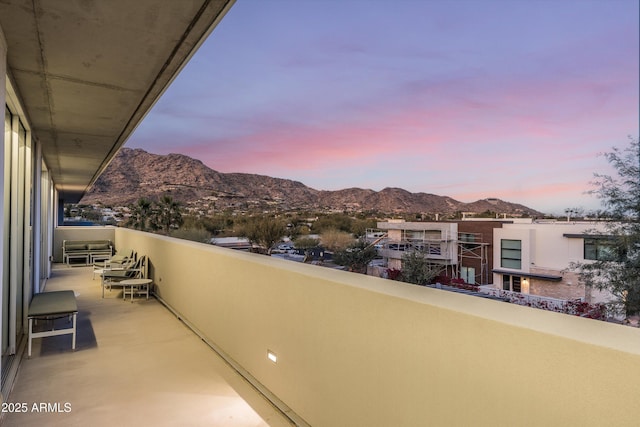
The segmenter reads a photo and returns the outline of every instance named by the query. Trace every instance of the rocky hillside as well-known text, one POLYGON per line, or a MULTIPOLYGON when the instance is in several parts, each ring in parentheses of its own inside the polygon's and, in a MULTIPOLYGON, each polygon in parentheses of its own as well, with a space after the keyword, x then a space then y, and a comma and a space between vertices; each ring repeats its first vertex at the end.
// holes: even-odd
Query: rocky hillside
POLYGON ((215 203, 217 209, 229 207, 239 208, 274 207, 281 209, 353 210, 369 210, 387 213, 424 213, 483 212, 490 210, 498 213, 540 215, 542 214, 525 206, 496 199, 487 199, 465 204, 449 197, 423 193, 412 193, 399 188, 386 188, 380 191, 374 191, 369 189, 351 188, 335 191, 318 191, 299 182, 259 175, 239 173, 220 173, 209 168, 200 161, 181 154, 155 155, 140 149, 122 148, 108 167, 80 202, 90 204, 100 203, 111 206, 121 206, 134 203, 140 198, 156 199, 168 192, 177 200, 186 204, 215 203))

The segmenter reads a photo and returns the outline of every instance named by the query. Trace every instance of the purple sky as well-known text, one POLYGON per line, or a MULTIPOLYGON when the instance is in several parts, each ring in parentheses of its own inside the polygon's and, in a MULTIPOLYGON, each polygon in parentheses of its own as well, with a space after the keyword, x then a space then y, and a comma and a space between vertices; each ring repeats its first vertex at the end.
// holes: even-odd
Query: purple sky
POLYGON ((628 137, 640 134, 639 0, 339 0, 238 0, 130 139, 126 146, 159 154, 180 153, 199 159, 216 171, 254 173, 297 180, 317 189, 402 187, 410 191, 446 195, 465 202, 493 196, 550 213, 563 213, 565 208, 598 209, 599 201, 585 193, 595 172, 610 173, 609 164, 597 154, 628 145, 628 137))

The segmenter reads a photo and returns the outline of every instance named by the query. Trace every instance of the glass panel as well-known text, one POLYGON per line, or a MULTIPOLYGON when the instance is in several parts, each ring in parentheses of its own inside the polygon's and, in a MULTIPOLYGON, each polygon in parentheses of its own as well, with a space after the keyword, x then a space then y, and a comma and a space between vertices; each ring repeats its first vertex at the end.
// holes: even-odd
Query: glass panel
POLYGON ((467 283, 471 284, 475 284, 475 268, 473 267, 462 267, 462 277, 465 281, 467 283))
POLYGON ((501 247, 504 249, 514 249, 521 250, 521 241, 519 240, 514 240, 502 239, 501 242, 501 247))
POLYGON ((501 262, 501 266, 505 268, 518 269, 522 268, 521 267, 521 261, 519 260, 506 259, 502 259, 501 262))
POLYGON ((615 246, 614 242, 610 241, 600 241, 597 245, 597 259, 607 261, 614 261, 619 257, 616 257, 616 253, 615 246))
POLYGON ((596 260, 597 256, 596 243, 594 239, 585 239, 584 242, 584 259, 587 260, 596 260))
POLYGON ((509 291, 511 288, 510 283, 511 285, 511 276, 509 275, 503 275, 503 290, 505 290, 509 291))
POLYGON ((4 226, 3 255, 2 264, 3 262, 2 289, 2 355, 6 354, 9 344, 9 314, 10 310, 9 291, 10 286, 9 281, 9 271, 10 263, 9 259, 10 249, 10 201, 11 153, 11 127, 12 115, 8 108, 5 108, 4 161, 3 170, 4 168, 4 197, 3 201, 4 219, 4 226))
POLYGON ((521 277, 517 276, 513 276, 512 279, 512 290, 515 292, 521 292, 521 277))
POLYGON ((502 255, 500 255, 504 258, 515 259, 519 260, 521 257, 521 252, 520 250, 508 249, 502 249, 502 255))
POLYGON ((506 268, 521 269, 521 240, 513 240, 501 239, 501 266, 506 268))

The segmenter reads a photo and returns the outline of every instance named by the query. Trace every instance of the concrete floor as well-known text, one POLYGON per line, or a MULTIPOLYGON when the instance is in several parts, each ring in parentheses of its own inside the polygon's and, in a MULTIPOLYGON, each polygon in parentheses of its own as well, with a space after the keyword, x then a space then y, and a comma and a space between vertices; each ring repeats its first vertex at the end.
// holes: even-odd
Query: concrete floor
POLYGON ((291 422, 213 351, 155 299, 138 298, 133 302, 123 302, 120 290, 107 291, 105 298, 101 298, 100 278, 92 279, 92 268, 58 266, 46 287, 47 291, 70 289, 75 291, 79 310, 76 351, 71 351, 71 335, 34 339, 32 357, 23 359, 16 384, 7 401, 16 404, 25 404, 26 413, 5 413, 1 424, 6 427, 17 426, 210 426, 238 427, 253 426, 291 426, 291 422))

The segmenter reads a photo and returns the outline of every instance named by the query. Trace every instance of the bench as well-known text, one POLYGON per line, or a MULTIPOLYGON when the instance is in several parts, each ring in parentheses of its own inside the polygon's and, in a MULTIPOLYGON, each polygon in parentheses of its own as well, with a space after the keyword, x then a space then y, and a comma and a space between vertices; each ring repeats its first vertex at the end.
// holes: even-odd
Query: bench
POLYGON ((31 357, 32 345, 32 339, 34 338, 72 334, 72 349, 75 350, 76 344, 76 325, 78 309, 74 292, 70 290, 38 293, 34 295, 28 309, 28 326, 29 330, 28 345, 28 357, 31 357), (53 320, 58 318, 72 316, 72 327, 61 329, 53 329, 54 325, 53 320), (34 332, 33 328, 34 324, 34 320, 42 320, 52 320, 52 329, 40 332, 34 332))
POLYGON ((113 254, 113 248, 111 240, 90 240, 86 241, 80 240, 63 240, 63 262, 69 265, 71 259, 84 259, 85 265, 92 264, 94 263, 96 259, 109 259, 113 254))

